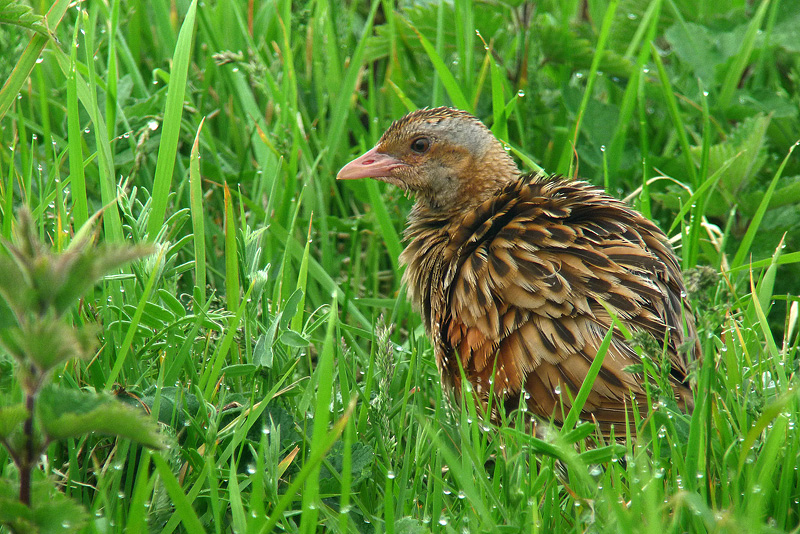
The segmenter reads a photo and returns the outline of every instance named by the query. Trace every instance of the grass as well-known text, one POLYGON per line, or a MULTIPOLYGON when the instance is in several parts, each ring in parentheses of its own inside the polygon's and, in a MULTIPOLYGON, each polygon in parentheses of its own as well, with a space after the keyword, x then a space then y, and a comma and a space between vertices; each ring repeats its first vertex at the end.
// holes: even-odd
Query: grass
MULTIPOLYGON (((533 4, 484 3, 190 2, 57 2, 51 7, 42 2, 0 27, 0 80, 0 232, 10 237, 17 207, 28 205, 41 236, 62 251, 88 216, 103 208, 103 242, 155 242, 159 253, 110 276, 71 312, 74 324, 100 323, 98 353, 60 368, 55 378, 63 387, 111 393, 159 422, 171 447, 152 453, 121 439, 89 435, 52 444, 40 473, 87 510, 82 532, 224 532, 797 532, 800 527, 800 445, 797 379, 800 277, 800 161, 792 151, 800 136, 800 48, 795 37, 800 17, 792 1, 547 0, 533 4), (412 108, 455 103, 484 119, 527 168, 575 174, 625 197, 668 231, 687 270, 704 352, 695 369, 697 407, 691 417, 673 412, 651 383, 653 408, 636 438, 587 450, 582 444, 593 428, 580 422, 542 441, 527 435, 517 419, 497 428, 481 421, 467 403, 455 409, 441 391, 430 345, 401 288, 397 260, 410 199, 378 182, 335 183, 336 170, 375 143, 386 126, 412 108)), ((21 395, 9 356, 0 355, 1 405, 17 402, 21 395)), ((13 481, 18 476, 5 450, 0 450, 0 478, 13 481)), ((4 15, 25 5, 0 5, 4 15)))

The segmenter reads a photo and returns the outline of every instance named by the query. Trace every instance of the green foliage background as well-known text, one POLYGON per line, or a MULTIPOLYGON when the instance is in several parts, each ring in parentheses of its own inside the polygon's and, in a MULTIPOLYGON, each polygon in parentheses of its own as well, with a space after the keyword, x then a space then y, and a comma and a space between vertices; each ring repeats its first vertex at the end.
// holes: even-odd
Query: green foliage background
MULTIPOLYGON (((75 324, 100 323, 100 349, 95 357, 58 370, 61 387, 111 392, 160 422, 174 445, 167 453, 144 452, 126 441, 93 435, 52 445, 42 473, 89 511, 86 532, 149 531, 532 532, 785 532, 800 526, 800 440, 796 432, 797 309, 800 290, 800 159, 791 152, 800 137, 800 12, 794 0, 588 0, 411 2, 219 1, 0 3, 0 112, 0 234, 10 237, 17 206, 29 205, 42 237, 62 251, 88 216, 106 205, 100 241, 156 242, 160 252, 110 277, 72 312, 75 324), (335 173, 346 161, 372 146, 391 121, 418 107, 445 104, 465 108, 479 116, 510 148, 524 167, 580 176, 631 202, 669 232, 686 268, 711 266, 690 276, 706 354, 696 373, 698 406, 691 418, 674 413, 653 393, 653 411, 636 439, 585 450, 586 423, 541 441, 524 434, 518 421, 492 429, 467 408, 453 409, 440 390, 429 344, 400 287, 401 234, 412 200, 376 181, 336 184, 335 173)), ((0 355, 0 389, 4 405, 20 400, 9 357, 0 355)), ((15 479, 11 461, 0 450, 0 477, 15 479)))

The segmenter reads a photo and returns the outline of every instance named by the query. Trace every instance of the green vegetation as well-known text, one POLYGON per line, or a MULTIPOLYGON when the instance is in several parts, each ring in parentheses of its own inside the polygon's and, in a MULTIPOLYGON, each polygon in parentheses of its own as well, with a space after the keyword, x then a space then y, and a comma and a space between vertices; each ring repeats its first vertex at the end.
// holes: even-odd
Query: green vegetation
MULTIPOLYGON (((84 247, 79 229, 105 205, 98 241, 108 246, 151 243, 159 253, 116 270, 74 305, 59 299, 59 313, 77 329, 96 324, 97 347, 89 358, 54 362, 51 376, 61 394, 111 393, 159 424, 166 449, 153 452, 121 436, 55 432, 33 476, 46 500, 57 490, 86 509, 81 532, 588 532, 796 532, 800 526, 800 414, 797 391, 800 248, 800 157, 792 151, 800 136, 800 11, 793 0, 546 0, 534 2, 222 2, 177 0, 82 2, 31 0, 33 6, 0 0, 0 232, 4 238, 0 266, 10 265, 9 242, 20 225, 58 253, 84 247), (465 108, 484 120, 526 167, 581 176, 630 201, 675 238, 698 313, 704 355, 696 370, 697 405, 692 417, 674 413, 653 385, 653 409, 636 438, 586 449, 592 426, 583 422, 539 440, 526 434, 518 419, 498 428, 481 421, 467 402, 455 410, 440 389, 430 346, 403 293, 397 259, 411 199, 374 181, 336 184, 335 173, 349 159, 373 145, 390 122, 414 108, 444 104, 465 108)), ((11 436, 26 414, 18 408, 29 393, 11 351, 0 353, 0 436, 11 436)), ((21 475, 7 448, 0 448, 0 503, 16 499, 21 475)), ((68 521, 59 499, 37 523, 42 532, 72 532, 79 525, 68 521)), ((101 272, 87 272, 75 300, 101 272)), ((17 509, 3 505, 0 520, 9 521, 17 509)), ((12 327, 4 310, 0 329, 12 327)), ((100 423, 79 428, 110 431, 100 423)))

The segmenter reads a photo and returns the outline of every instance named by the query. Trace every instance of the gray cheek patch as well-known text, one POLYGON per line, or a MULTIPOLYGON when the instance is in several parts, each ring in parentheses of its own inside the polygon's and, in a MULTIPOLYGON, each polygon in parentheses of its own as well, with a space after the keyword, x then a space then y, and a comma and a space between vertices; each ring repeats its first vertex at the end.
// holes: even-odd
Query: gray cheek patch
POLYGON ((460 117, 452 118, 448 117, 435 122, 431 121, 429 125, 431 132, 438 138, 455 145, 464 147, 478 159, 482 157, 490 147, 494 138, 485 126, 476 120, 471 120, 460 117))

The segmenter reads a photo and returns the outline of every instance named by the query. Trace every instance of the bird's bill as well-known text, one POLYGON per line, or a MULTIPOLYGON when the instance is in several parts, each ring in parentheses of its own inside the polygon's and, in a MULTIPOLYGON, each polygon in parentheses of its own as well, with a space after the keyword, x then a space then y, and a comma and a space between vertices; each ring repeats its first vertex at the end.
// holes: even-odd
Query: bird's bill
POLYGON ((341 169, 337 175, 337 180, 344 180, 365 178, 369 177, 376 178, 391 177, 391 171, 400 166, 404 165, 401 161, 384 153, 378 151, 377 146, 347 164, 341 169))

